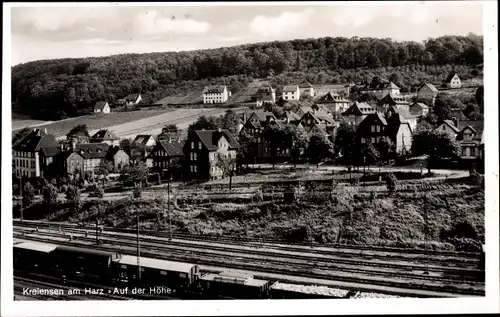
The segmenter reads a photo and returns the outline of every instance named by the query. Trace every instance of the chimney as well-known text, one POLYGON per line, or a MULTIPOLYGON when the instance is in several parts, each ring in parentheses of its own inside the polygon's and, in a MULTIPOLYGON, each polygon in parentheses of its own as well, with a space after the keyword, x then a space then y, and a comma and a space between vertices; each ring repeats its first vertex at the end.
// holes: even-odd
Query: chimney
POLYGON ((220 133, 222 132, 222 129, 220 127, 216 130, 220 133))
POLYGON ((76 143, 73 141, 72 140, 71 146, 71 150, 75 151, 74 150, 76 149, 76 143))
POLYGON ((169 136, 168 143, 172 143, 172 138, 170 137, 169 136))
POLYGON ((64 144, 61 143, 60 146, 60 150, 63 151, 64 149, 64 144))
POLYGON ((458 118, 457 117, 453 117, 452 120, 455 126, 458 128, 459 122, 458 118))

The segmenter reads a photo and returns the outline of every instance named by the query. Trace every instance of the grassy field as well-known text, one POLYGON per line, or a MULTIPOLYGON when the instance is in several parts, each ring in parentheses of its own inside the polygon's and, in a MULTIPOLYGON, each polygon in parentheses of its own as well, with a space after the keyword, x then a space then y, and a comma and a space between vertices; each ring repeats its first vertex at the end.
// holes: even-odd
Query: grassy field
POLYGON ((45 125, 51 123, 51 121, 32 120, 30 119, 12 119, 12 131, 14 131, 27 127, 32 127, 45 125))
MULTIPOLYGON (((200 89, 186 93, 181 93, 174 95, 165 97, 154 104, 158 105, 173 105, 196 104, 203 104, 203 90, 200 89)), ((261 80, 255 80, 244 88, 231 96, 225 104, 234 104, 251 102, 251 97, 254 96, 258 88, 262 85, 267 83, 267 81, 261 80)))
MULTIPOLYGON (((57 121, 46 124, 40 127, 46 128, 48 133, 52 134, 57 138, 62 138, 75 126, 81 124, 86 124, 91 135, 100 129, 108 128, 121 138, 132 138, 139 134, 159 134, 162 128, 167 124, 176 124, 180 129, 185 129, 201 115, 219 115, 224 113, 227 109, 219 108, 203 108, 201 109, 165 109, 143 110, 123 112, 112 112, 109 114, 95 114, 57 121)), ((239 109, 232 109, 238 112, 239 109)))

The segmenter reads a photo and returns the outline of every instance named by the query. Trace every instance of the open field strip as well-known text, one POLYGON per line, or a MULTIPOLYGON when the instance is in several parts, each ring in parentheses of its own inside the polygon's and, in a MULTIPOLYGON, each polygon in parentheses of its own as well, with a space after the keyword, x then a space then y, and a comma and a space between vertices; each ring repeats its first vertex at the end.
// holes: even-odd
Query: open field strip
POLYGON ((100 113, 65 119, 52 122, 48 124, 44 124, 42 128, 46 128, 48 133, 53 135, 57 138, 64 136, 76 125, 85 124, 89 130, 94 130, 120 124, 127 122, 139 120, 144 118, 151 117, 171 111, 171 109, 163 109, 159 110, 147 110, 123 112, 112 112, 108 114, 104 114, 100 113))
MULTIPOLYGON (((185 261, 202 265, 216 266, 222 268, 240 269, 302 277, 363 284, 365 289, 369 286, 377 286, 369 290, 378 290, 379 286, 391 288, 404 289, 406 293, 411 290, 428 291, 457 296, 461 294, 470 295, 480 295, 484 293, 484 283, 474 281, 473 276, 466 276, 467 272, 451 274, 429 270, 431 275, 422 275, 423 270, 409 270, 404 265, 398 269, 381 267, 371 261, 366 261, 362 264, 355 261, 349 264, 340 264, 333 259, 329 260, 311 257, 298 253, 293 254, 273 251, 265 252, 261 250, 249 250, 239 247, 235 248, 214 246, 207 243, 199 246, 195 246, 177 241, 153 241, 145 237, 141 243, 144 256, 159 257, 162 253, 172 260, 185 261)), ((136 244, 134 237, 128 238, 109 233, 105 236, 101 235, 102 245, 92 247, 99 249, 107 248, 133 254, 136 244)), ((14 234, 18 238, 52 242, 67 244, 69 240, 69 234, 59 233, 46 230, 35 232, 21 232, 17 229, 14 234)), ((71 234, 73 243, 78 239, 81 244, 88 245, 94 242, 95 238, 87 237, 82 234, 71 234)), ((388 293, 402 294, 401 292, 393 290, 388 293)))
POLYGON ((34 127, 46 125, 51 123, 54 121, 49 121, 33 120, 29 119, 23 120, 25 119, 19 120, 14 119, 11 121, 12 125, 11 127, 12 131, 14 131, 22 129, 26 127, 34 127))
MULTIPOLYGON (((181 129, 187 129, 189 125, 197 120, 201 115, 214 116, 222 115, 228 109, 218 108, 202 108, 200 109, 180 109, 171 111, 171 112, 144 119, 109 127, 108 128, 120 138, 130 138, 134 137, 138 134, 149 134, 156 135, 161 133, 163 127, 168 124, 174 124, 181 129)), ((241 110, 246 108, 242 108, 240 109, 232 109, 235 111, 241 110)), ((91 134, 97 132, 92 130, 91 134)))

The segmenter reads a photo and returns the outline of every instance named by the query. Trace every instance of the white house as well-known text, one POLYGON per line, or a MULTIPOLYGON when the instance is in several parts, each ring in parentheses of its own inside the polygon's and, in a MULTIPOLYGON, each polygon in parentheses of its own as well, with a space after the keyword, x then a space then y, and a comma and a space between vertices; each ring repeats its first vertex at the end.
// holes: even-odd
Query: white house
POLYGON ((314 87, 308 82, 306 80, 299 85, 300 93, 301 94, 306 95, 312 97, 314 97, 315 93, 314 87))
POLYGON ((216 85, 214 86, 209 86, 204 88, 203 93, 203 102, 204 104, 217 103, 225 103, 231 95, 231 92, 228 91, 227 86, 223 85, 216 85))
POLYGON ((141 95, 139 94, 131 94, 125 98, 125 103, 127 106, 132 105, 138 104, 142 99, 141 95))
POLYGON ((288 85, 283 87, 283 100, 300 100, 300 90, 298 85, 288 85))
POLYGON ((446 77, 445 83, 448 88, 460 88, 461 86, 461 81, 457 73, 450 73, 447 78, 446 77))
POLYGON ((94 106, 94 113, 103 113, 107 114, 110 113, 110 107, 108 103, 109 102, 102 101, 98 101, 94 106))

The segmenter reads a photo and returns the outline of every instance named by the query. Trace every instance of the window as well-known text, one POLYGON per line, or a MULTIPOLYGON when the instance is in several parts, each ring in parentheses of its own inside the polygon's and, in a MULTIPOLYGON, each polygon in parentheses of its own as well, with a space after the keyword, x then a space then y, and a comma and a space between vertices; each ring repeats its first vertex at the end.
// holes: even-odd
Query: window
POLYGON ((193 153, 193 160, 197 160, 197 153, 193 153))
POLYGON ((375 124, 374 126, 373 124, 371 127, 371 132, 375 132, 376 128, 375 124))
POLYGON ((381 132, 381 126, 377 125, 376 128, 376 132, 381 132))
POLYGON ((200 142, 198 142, 198 149, 200 149, 201 151, 202 147, 202 143, 200 142))
POLYGON ((198 171, 197 166, 196 164, 194 167, 194 172, 197 172, 198 171))
POLYGON ((191 148, 194 149, 195 147, 195 143, 193 142, 191 142, 191 148))
POLYGON ((366 139, 365 138, 361 138, 361 142, 362 144, 366 143, 366 139))
POLYGON ((376 141, 375 137, 372 137, 371 140, 372 143, 375 143, 376 141))
POLYGON ((443 131, 447 129, 446 128, 443 124, 443 128, 442 129, 443 131))

